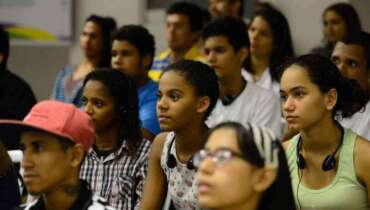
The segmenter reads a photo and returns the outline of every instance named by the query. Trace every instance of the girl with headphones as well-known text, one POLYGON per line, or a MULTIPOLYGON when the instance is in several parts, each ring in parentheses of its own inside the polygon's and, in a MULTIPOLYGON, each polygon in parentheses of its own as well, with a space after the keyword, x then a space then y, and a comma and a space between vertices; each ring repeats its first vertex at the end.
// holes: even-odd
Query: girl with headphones
POLYGON ((205 209, 222 210, 230 210, 234 209, 243 210, 268 210, 272 209, 283 210, 295 210, 295 205, 290 180, 289 171, 283 149, 279 140, 276 139, 272 131, 249 124, 245 127, 239 123, 233 122, 227 122, 218 125, 210 131, 207 142, 204 149, 198 152, 194 157, 194 164, 198 169, 196 177, 199 203, 205 209))
POLYGON ((296 203, 299 209, 370 209, 370 159, 368 155, 370 151, 370 142, 346 128, 342 128, 337 120, 343 117, 348 117, 364 107, 368 99, 368 93, 364 92, 356 82, 342 77, 338 69, 329 59, 316 55, 304 55, 287 64, 282 73, 280 92, 284 116, 291 127, 300 132, 285 144, 288 161, 296 203))
POLYGON ((80 178, 87 181, 90 184, 92 191, 107 199, 111 206, 117 209, 128 210, 138 209, 142 194, 144 180, 146 176, 147 160, 150 146, 150 142, 142 137, 140 130, 140 124, 137 91, 133 81, 126 75, 114 69, 97 69, 87 75, 83 83, 83 108, 86 113, 90 115, 94 123, 95 129, 95 141, 93 147, 87 154, 81 167, 80 178))
POLYGON ((153 142, 150 155, 149 162, 148 176, 146 180, 144 191, 144 195, 140 209, 145 210, 161 209, 167 196, 171 202, 172 208, 186 210, 200 209, 195 194, 195 186, 194 182, 195 170, 192 161, 193 155, 203 147, 206 140, 205 135, 208 129, 204 122, 216 104, 219 94, 217 77, 213 69, 203 63, 194 61, 183 60, 168 66, 159 79, 158 99, 157 104, 157 113, 160 125, 163 132, 157 136, 153 142))

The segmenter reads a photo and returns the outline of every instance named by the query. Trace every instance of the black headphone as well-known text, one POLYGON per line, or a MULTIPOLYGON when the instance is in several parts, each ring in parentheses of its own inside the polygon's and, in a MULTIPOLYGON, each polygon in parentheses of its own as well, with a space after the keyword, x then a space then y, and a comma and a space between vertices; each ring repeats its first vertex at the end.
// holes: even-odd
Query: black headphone
POLYGON ((237 95, 235 96, 228 94, 226 95, 222 98, 221 99, 222 104, 225 106, 229 105, 239 96, 237 95))
MULTIPOLYGON (((177 165, 177 161, 174 155, 172 154, 171 153, 171 149, 173 144, 175 140, 175 138, 174 136, 171 140, 170 144, 168 148, 167 153, 166 165, 171 169, 175 168, 177 165)), ((192 170, 196 169, 193 163, 193 155, 189 160, 186 165, 187 169, 192 170)))
MULTIPOLYGON (((339 125, 341 132, 341 137, 340 142, 337 146, 334 152, 326 156, 322 164, 322 170, 324 171, 328 171, 334 169, 336 165, 336 161, 335 156, 339 149, 343 143, 344 129, 339 125)), ((306 165, 305 159, 304 158, 302 154, 300 154, 300 151, 302 147, 302 142, 301 138, 299 138, 296 151, 297 160, 297 165, 299 169, 304 169, 306 165)))

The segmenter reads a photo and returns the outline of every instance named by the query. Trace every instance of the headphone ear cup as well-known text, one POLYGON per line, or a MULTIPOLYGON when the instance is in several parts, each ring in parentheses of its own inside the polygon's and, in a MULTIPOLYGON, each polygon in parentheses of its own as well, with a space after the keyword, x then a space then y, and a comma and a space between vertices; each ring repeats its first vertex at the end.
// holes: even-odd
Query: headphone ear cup
POLYGON ((328 155, 325 159, 322 164, 322 170, 324 171, 328 171, 334 169, 336 164, 335 156, 333 155, 328 155))
POLYGON ((177 163, 175 157, 170 153, 169 152, 166 162, 167 166, 172 169, 176 167, 177 163))
POLYGON ((299 169, 304 169, 306 164, 305 161, 304 157, 299 153, 297 155, 297 165, 299 169))
POLYGON ((191 156, 191 157, 187 163, 187 168, 190 170, 194 170, 195 168, 193 161, 193 156, 191 156))

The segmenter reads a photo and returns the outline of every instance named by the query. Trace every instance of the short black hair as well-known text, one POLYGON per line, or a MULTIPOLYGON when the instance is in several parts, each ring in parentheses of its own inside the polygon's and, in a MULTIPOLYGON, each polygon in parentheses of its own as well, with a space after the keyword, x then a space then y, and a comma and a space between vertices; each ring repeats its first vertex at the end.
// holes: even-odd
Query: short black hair
POLYGON ((240 3, 240 8, 238 12, 239 17, 243 17, 244 11, 244 0, 227 0, 230 2, 228 3, 233 3, 237 1, 241 2, 240 3))
POLYGON ((326 93, 333 88, 337 90, 338 97, 337 102, 333 109, 333 117, 337 116, 346 118, 351 116, 355 113, 364 108, 366 104, 369 100, 369 93, 365 90, 362 89, 356 80, 346 78, 342 75, 337 67, 329 58, 325 57, 315 54, 310 54, 306 55, 303 55, 288 62, 284 65, 282 73, 288 68, 293 65, 301 66, 307 73, 310 79, 319 89, 322 93, 326 93))
POLYGON ((162 75, 167 72, 172 71, 180 73, 189 83, 193 88, 195 92, 198 96, 206 96, 210 98, 210 105, 207 110, 205 116, 205 120, 209 116, 216 104, 219 96, 219 92, 218 79, 213 69, 207 65, 203 63, 198 61, 186 60, 181 60, 172 64, 171 64, 163 71, 162 75))
MULTIPOLYGON (((112 35, 112 40, 122 41, 126 41, 135 46, 139 52, 141 57, 148 55, 152 58, 150 59, 153 60, 155 53, 155 43, 153 35, 144 27, 139 25, 125 25, 121 27, 112 35)), ((149 69, 151 66, 151 62, 147 68, 149 69)))
POLYGON ((192 31, 195 32, 201 31, 204 25, 204 14, 201 8, 195 4, 188 2, 180 1, 182 2, 176 2, 170 5, 167 10, 165 15, 178 14, 183 15, 187 17, 192 31))
POLYGON ((366 61, 366 70, 369 71, 370 69, 370 34, 366 32, 362 32, 360 35, 356 36, 349 36, 339 41, 349 45, 351 44, 356 45, 363 47, 364 51, 364 57, 366 61))
POLYGON ((74 146, 76 143, 71 140, 70 139, 58 136, 56 136, 57 138, 57 140, 61 147, 63 151, 65 151, 70 148, 74 146))
POLYGON ((214 20, 207 24, 203 31, 203 39, 205 42, 208 38, 216 36, 223 36, 225 37, 236 52, 240 50, 243 47, 247 47, 248 49, 250 45, 246 26, 243 21, 239 18, 231 17, 223 17, 214 20))
POLYGON ((9 36, 7 32, 6 32, 2 26, 0 26, 0 53, 3 54, 4 58, 2 62, 0 64, 0 70, 6 69, 7 68, 7 64, 9 53, 9 36))

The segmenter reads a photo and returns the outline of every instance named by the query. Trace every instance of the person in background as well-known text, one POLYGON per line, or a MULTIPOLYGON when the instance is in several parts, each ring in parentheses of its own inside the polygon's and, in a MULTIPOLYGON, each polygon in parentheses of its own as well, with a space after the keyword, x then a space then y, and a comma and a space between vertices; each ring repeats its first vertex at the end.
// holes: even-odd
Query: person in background
POLYGON ((147 210, 160 209, 167 206, 165 202, 166 194, 169 202, 174 209, 191 210, 200 209, 195 192, 195 184, 194 179, 195 173, 195 169, 193 165, 192 156, 203 147, 206 140, 205 135, 208 129, 205 123, 205 121, 215 105, 217 101, 219 90, 218 88, 217 77, 212 69, 205 64, 195 61, 183 60, 170 65, 162 74, 159 81, 157 112, 161 128, 163 132, 157 136, 153 142, 150 155, 149 162, 148 176, 146 180, 143 199, 140 209, 147 210))
POLYGON ((313 54, 300 56, 284 67, 281 79, 281 98, 284 116, 291 127, 300 133, 284 143, 292 180, 292 185, 296 203, 297 209, 370 209, 370 160, 368 155, 370 151, 370 142, 349 129, 342 127, 336 119, 337 114, 344 118, 349 117, 364 107, 370 96, 355 82, 343 77, 338 69, 328 58, 313 54))
MULTIPOLYGON (((8 70, 8 60, 10 52, 10 45, 9 36, 7 32, 0 26, 0 119, 13 119, 22 120, 37 101, 32 90, 28 83, 21 78, 15 74, 8 70)), ((4 145, 7 150, 14 150, 19 149, 19 142, 18 138, 13 139, 10 137, 14 135, 12 130, 9 130, 0 134, 0 135, 4 145)))
POLYGON ((95 70, 87 75, 83 83, 83 109, 92 119, 95 126, 95 135, 93 147, 88 153, 83 161, 80 173, 80 178, 88 182, 93 192, 107 199, 111 206, 119 210, 131 210, 138 209, 142 196, 143 187, 146 176, 148 155, 150 146, 150 142, 142 137, 140 128, 139 109, 137 91, 134 83, 131 78, 119 71, 109 68, 104 68, 95 70))
POLYGON ((5 147, 4 146, 0 140, 0 209, 8 210, 19 205, 21 200, 17 176, 17 170, 13 165, 5 147))
POLYGON ((248 56, 248 52, 249 42, 244 23, 241 19, 230 17, 223 17, 215 20, 208 24, 203 31, 204 49, 206 58, 208 63, 214 70, 218 78, 220 90, 220 96, 216 106, 207 121, 207 125, 212 127, 222 122, 229 121, 236 121, 245 124, 250 122, 262 126, 270 128, 276 135, 280 137, 282 132, 282 127, 279 100, 272 91, 262 88, 251 82, 247 82, 242 75, 242 68, 245 60, 248 56))
POLYGON ((352 5, 348 3, 341 2, 331 5, 325 9, 322 16, 324 29, 324 37, 321 45, 316 47, 311 50, 311 53, 318 54, 328 58, 330 58, 334 47, 337 41, 341 40, 345 38, 355 37, 362 33, 362 28, 361 24, 360 19, 355 9, 352 5))
POLYGON ((235 122, 225 122, 218 125, 209 132, 205 148, 198 152, 194 157, 194 165, 198 168, 196 177, 198 198, 201 207, 205 209, 224 210, 230 210, 234 209, 243 210, 265 210, 274 209, 295 210, 294 200, 287 163, 283 149, 279 141, 270 130, 261 128, 252 124, 248 124, 247 127, 235 122))
MULTIPOLYGON (((343 76, 349 79, 356 80, 363 90, 370 94, 370 82, 368 79, 368 75, 370 75, 370 41, 364 34, 359 37, 347 38, 337 42, 334 48, 331 58, 332 62, 337 66, 343 76)), ((370 100, 368 100, 365 108, 359 111, 349 118, 337 119, 344 127, 351 129, 358 134, 369 140, 370 138, 370 100)))
POLYGON ((110 67, 111 51, 110 39, 112 33, 116 28, 116 23, 114 19, 110 17, 104 17, 96 15, 90 15, 85 21, 80 37, 80 47, 83 51, 84 57, 82 62, 76 66, 74 65, 70 65, 66 66, 59 72, 54 85, 51 97, 52 99, 62 101, 68 103, 72 103, 78 107, 82 107, 82 83, 85 76, 98 67, 110 67))
POLYGON ((212 19, 229 16, 242 18, 243 17, 244 7, 244 0, 208 0, 208 10, 210 14, 212 19))
POLYGON ((94 195, 87 183, 79 179, 79 174, 80 166, 87 151, 90 149, 94 139, 94 131, 93 124, 89 116, 71 104, 50 100, 38 102, 23 120, 0 120, 0 132, 13 127, 20 135, 21 149, 23 153, 21 164, 23 171, 23 180, 28 192, 32 195, 35 195, 36 199, 19 207, 14 210, 53 210, 70 209, 89 210, 93 209, 100 210, 114 210, 114 208, 110 207, 104 199, 94 195))
POLYGON ((149 73, 149 77, 155 81, 158 81, 160 75, 163 69, 164 69, 170 64, 183 59, 200 61, 204 61, 204 59, 199 38, 204 25, 204 19, 205 21, 204 13, 201 8, 194 4, 189 2, 179 1, 170 5, 166 12, 166 28, 165 32, 167 45, 168 48, 164 51, 159 53, 159 55, 155 57, 153 64, 149 73))
POLYGON ((133 79, 138 90, 139 104, 139 112, 142 128, 143 136, 152 141, 154 138, 160 131, 159 123, 156 114, 156 108, 158 84, 150 79, 148 76, 148 72, 152 64, 155 51, 155 44, 153 35, 144 27, 137 25, 125 25, 118 29, 113 35, 111 64, 113 68, 115 68, 131 77, 133 79))
POLYGON ((273 91, 279 97, 279 68, 285 60, 294 57, 294 52, 290 30, 288 22, 285 16, 271 5, 270 7, 266 6, 262 9, 257 9, 252 16, 248 32, 250 43, 249 52, 250 50, 250 56, 246 59, 245 71, 242 72, 247 81, 252 82, 262 87, 273 91))

